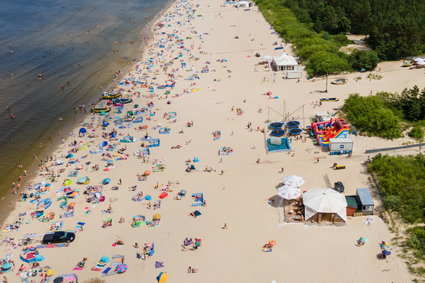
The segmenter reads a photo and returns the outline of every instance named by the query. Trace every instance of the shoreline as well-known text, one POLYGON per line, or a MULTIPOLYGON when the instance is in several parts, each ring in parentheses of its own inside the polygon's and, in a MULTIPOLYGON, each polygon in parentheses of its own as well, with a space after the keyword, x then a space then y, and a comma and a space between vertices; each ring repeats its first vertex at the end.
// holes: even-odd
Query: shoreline
MULTIPOLYGON (((111 91, 118 87, 118 82, 127 75, 127 74, 143 56, 147 47, 153 39, 153 34, 152 30, 156 21, 164 15, 177 0, 168 0, 167 4, 141 28, 140 33, 141 44, 137 49, 135 56, 135 58, 131 59, 127 65, 121 69, 119 75, 108 84, 105 89, 107 91, 111 91), (143 38, 147 38, 144 43, 143 38)), ((66 132, 78 130, 80 123, 85 120, 91 115, 90 109, 88 112, 84 113, 74 112, 73 117, 67 121, 54 132, 63 135, 56 140, 51 140, 47 143, 44 144, 44 149, 35 152, 43 160, 49 156, 51 156, 57 151, 61 144, 61 139, 67 136, 66 132)), ((8 218, 8 214, 15 209, 19 199, 19 189, 17 194, 13 194, 13 189, 9 183, 9 188, 4 190, 0 195, 0 226, 4 225, 5 220, 8 218)), ((28 175, 23 177, 21 182, 17 182, 23 187, 37 177, 37 173, 40 171, 39 158, 33 158, 25 167, 28 175)), ((102 100, 99 96, 91 99, 86 107, 90 108, 91 105, 96 105, 102 100)), ((19 164, 25 164, 25 162, 19 162, 19 164)), ((10 178, 11 182, 16 178, 10 178)), ((16 177, 18 177, 19 173, 16 173, 16 177)), ((37 147, 35 143, 33 148, 37 147)), ((20 170, 18 169, 14 169, 13 171, 20 170)))

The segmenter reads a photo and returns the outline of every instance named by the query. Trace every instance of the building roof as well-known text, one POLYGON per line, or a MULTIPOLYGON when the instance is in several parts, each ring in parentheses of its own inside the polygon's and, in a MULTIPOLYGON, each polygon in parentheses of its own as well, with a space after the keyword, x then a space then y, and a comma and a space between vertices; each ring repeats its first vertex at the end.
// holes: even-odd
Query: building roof
POLYGON ((356 200, 356 197, 354 196, 345 196, 347 203, 347 207, 355 208, 358 209, 358 204, 356 200))
POLYGON ((358 188, 356 191, 356 192, 359 197, 360 201, 362 205, 371 206, 375 205, 374 204, 373 200, 370 193, 369 189, 365 188, 358 188))
POLYGON ((294 57, 289 55, 285 53, 281 54, 283 55, 277 56, 273 56, 273 61, 274 61, 276 65, 281 66, 294 66, 298 65, 297 61, 296 60, 294 57))
POLYGON ((425 58, 416 57, 418 58, 414 58, 411 60, 415 61, 416 64, 421 65, 425 65, 425 58))
POLYGON ((332 144, 332 142, 335 143, 351 143, 353 142, 351 138, 330 138, 329 140, 332 144))
POLYGON ((318 213, 336 213, 342 219, 346 222, 347 220, 346 212, 347 202, 344 196, 332 189, 328 188, 314 188, 309 190, 303 194, 303 201, 305 209, 305 219, 308 220, 309 219, 318 213))

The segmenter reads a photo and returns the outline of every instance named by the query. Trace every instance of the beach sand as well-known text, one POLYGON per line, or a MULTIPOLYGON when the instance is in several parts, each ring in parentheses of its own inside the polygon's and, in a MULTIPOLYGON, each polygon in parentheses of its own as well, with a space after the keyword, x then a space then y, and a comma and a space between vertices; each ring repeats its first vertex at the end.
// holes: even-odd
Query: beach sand
MULTIPOLYGON (((308 126, 316 111, 334 112, 352 92, 366 95, 380 91, 398 91, 414 85, 424 88, 423 71, 402 69, 400 62, 388 62, 380 64, 377 72, 384 77, 380 80, 369 80, 366 73, 347 74, 348 83, 341 86, 329 85, 327 94, 314 92, 325 89, 325 79, 285 80, 262 66, 256 66, 261 60, 254 53, 277 56, 283 51, 274 51, 274 42, 283 43, 255 7, 247 11, 229 6, 223 7, 221 1, 192 0, 175 2, 153 29, 154 37, 143 58, 127 75, 128 80, 146 75, 148 84, 165 84, 172 72, 176 83, 173 89, 156 89, 151 93, 139 84, 118 86, 135 101, 124 107, 122 114, 110 113, 111 117, 123 116, 137 104, 139 109, 152 100, 154 116, 144 115, 144 122, 120 130, 112 123, 102 131, 101 122, 103 117, 95 114, 86 118, 84 126, 89 130, 84 137, 78 137, 78 128, 54 154, 53 160, 63 160, 65 165, 53 165, 55 161, 47 162, 50 171, 64 170, 41 199, 52 198, 54 204, 45 211, 56 213, 54 221, 64 221, 63 230, 74 230, 77 222, 85 222, 84 230, 76 233, 76 240, 67 247, 38 249, 45 258, 39 265, 54 268, 55 274, 76 273, 81 281, 99 277, 109 282, 154 282, 159 272, 167 272, 170 282, 334 282, 408 282, 412 279, 396 245, 392 247, 393 254, 386 261, 375 258, 380 251, 379 243, 394 238, 384 221, 375 215, 370 226, 364 223, 366 217, 349 218, 345 226, 326 226, 282 223, 282 209, 268 205, 268 199, 276 194, 275 188, 285 175, 298 175, 304 178, 303 190, 327 187, 326 176, 332 182, 341 181, 346 185, 346 195, 355 194, 356 188, 370 187, 369 176, 361 164, 366 160, 365 149, 401 145, 410 139, 387 140, 354 136, 354 152, 351 158, 328 155, 310 141, 293 140, 291 153, 266 154, 263 133, 255 129, 267 127, 265 121, 280 121, 283 108, 303 126, 308 126), (85 185, 77 185, 75 176, 71 188, 80 190, 80 196, 68 202, 75 202, 75 217, 62 218, 56 192, 75 166, 81 166, 78 177, 89 176, 91 185, 100 185, 103 179, 111 177, 111 183, 102 187, 105 201, 94 205, 85 202, 85 185), (118 255, 124 255, 128 269, 125 273, 103 276, 100 271, 91 271, 102 256, 118 255), (141 149, 141 139, 145 134, 162 140, 159 147, 150 148, 149 163, 135 157, 133 153, 141 149), (158 210, 146 208, 147 200, 136 202, 130 199, 139 191, 152 196, 154 202, 166 186, 169 191, 158 210), (162 216, 158 226, 131 228, 132 215, 144 215, 149 221, 157 212, 162 216), (146 260, 136 259, 137 249, 131 246, 136 242, 140 245, 155 242, 155 254, 146 260), (101 154, 92 154, 105 139, 110 144, 118 144, 111 158, 102 158, 101 154), (185 237, 202 238, 202 246, 195 251, 182 251, 181 246, 185 237), (136 143, 125 143, 102 137, 102 132, 109 133, 113 128, 118 129, 118 140, 125 135, 134 136, 136 143), (152 169, 155 158, 165 164, 165 172, 152 172, 145 181, 138 181, 137 175, 152 169), (206 206, 191 207, 193 193, 204 193, 206 206), (338 97, 339 102, 326 102, 316 108, 313 104, 322 97, 338 97), (262 252, 262 246, 270 240, 278 242, 271 253, 262 252), (232 147, 234 151, 230 156, 219 156, 218 151, 222 146, 232 147), (194 164, 197 170, 187 173, 185 160, 199 158, 194 164), (69 160, 65 158, 75 139, 80 147, 69 160), (84 270, 71 270, 84 256, 88 259, 84 270), (103 218, 113 218, 112 227, 101 228, 103 218), (346 165, 348 169, 335 171, 331 167, 334 162, 346 165), (362 236, 369 240, 363 247, 356 246, 356 240, 362 236), (187 190, 187 195, 180 200, 174 200, 179 190, 187 190), (170 134, 159 134, 158 127, 170 127, 170 134), (197 209, 203 214, 195 219, 187 215, 197 209), (109 171, 103 171, 108 159, 115 160, 109 171), (261 93, 270 91, 280 99, 270 99, 261 93), (213 140, 213 131, 221 131, 220 140, 213 140), (164 113, 177 112, 176 118, 167 119, 164 113), (164 267, 155 269, 155 261, 164 262, 164 267), (194 274, 186 272, 189 266, 199 270, 194 274), (92 164, 99 164, 99 171, 90 171, 92 164), (111 246, 118 240, 123 240, 124 246, 111 246), (113 213, 103 214, 110 203, 113 213), (239 115, 231 108, 242 108, 243 114, 239 115), (184 80, 195 73, 200 79, 184 80), (136 130, 141 125, 148 125, 148 130, 136 130), (120 217, 125 217, 125 223, 117 223, 120 217), (203 172, 206 166, 216 171, 203 172), (86 214, 84 207, 89 207, 92 213, 86 214), (122 155, 117 152, 120 148, 126 148, 122 155), (209 69, 208 73, 199 72, 205 67, 209 69), (180 68, 183 61, 187 64, 186 69, 180 68), (193 121, 193 126, 186 127, 188 121, 193 121), (135 185, 137 189, 133 192, 129 188, 135 185), (179 144, 181 149, 170 149, 179 144), (246 128, 252 122, 252 131, 246 128), (77 163, 67 165, 71 159, 77 163), (228 229, 221 229, 226 222, 228 229), (281 166, 286 172, 279 173, 281 166)), ((16 222, 19 213, 27 213, 19 230, 1 233, 2 240, 9 236, 17 240, 27 233, 41 234, 49 231, 50 225, 28 217, 37 207, 28 202, 19 202, 5 223, 16 222)), ((1 257, 12 252, 15 263, 15 271, 6 275, 11 282, 18 282, 17 271, 22 262, 18 259, 22 248, 3 244, 0 250, 1 257)), ((398 153, 403 154, 418 153, 417 148, 398 153)), ((41 174, 32 183, 47 181, 41 174)), ((284 44, 284 52, 291 53, 290 45, 284 44)), ((375 197, 376 205, 380 207, 379 197, 375 197)))

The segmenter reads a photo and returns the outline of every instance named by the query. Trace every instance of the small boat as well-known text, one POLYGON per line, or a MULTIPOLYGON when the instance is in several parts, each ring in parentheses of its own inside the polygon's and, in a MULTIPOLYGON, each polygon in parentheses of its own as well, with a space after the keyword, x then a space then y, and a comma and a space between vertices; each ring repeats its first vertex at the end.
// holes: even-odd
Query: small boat
POLYGON ((94 114, 95 113, 110 112, 111 108, 109 107, 92 107, 91 110, 94 114))
POLYGON ((331 84, 336 85, 342 85, 347 83, 348 79, 344 78, 338 78, 334 80, 331 83, 331 84))
POLYGON ((339 98, 338 98, 332 97, 334 98, 320 98, 320 101, 329 101, 334 102, 339 101, 339 98))
POLYGON ((105 92, 102 93, 102 99, 113 99, 117 98, 121 96, 121 93, 110 93, 105 91, 105 92))
POLYGON ((413 66, 413 62, 410 60, 406 60, 408 61, 403 61, 403 63, 402 67, 409 67, 413 66))
POLYGON ((131 103, 132 101, 132 99, 130 98, 122 98, 120 99, 114 99, 113 102, 115 106, 124 104, 131 103))

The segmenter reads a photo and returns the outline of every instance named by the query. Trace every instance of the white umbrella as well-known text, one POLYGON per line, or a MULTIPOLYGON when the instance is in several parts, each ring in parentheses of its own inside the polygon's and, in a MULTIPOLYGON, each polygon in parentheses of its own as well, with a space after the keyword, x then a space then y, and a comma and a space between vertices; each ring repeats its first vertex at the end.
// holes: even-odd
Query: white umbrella
POLYGON ((298 187, 302 186, 305 182, 303 178, 295 175, 290 175, 283 178, 282 181, 285 185, 296 187, 298 187))
POLYGON ((302 193, 300 189, 292 186, 287 185, 283 185, 277 189, 278 193, 278 195, 285 199, 289 200, 296 199, 300 197, 302 193))
POLYGON ((265 56, 261 58, 266 61, 270 61, 273 60, 273 57, 268 55, 265 56))

